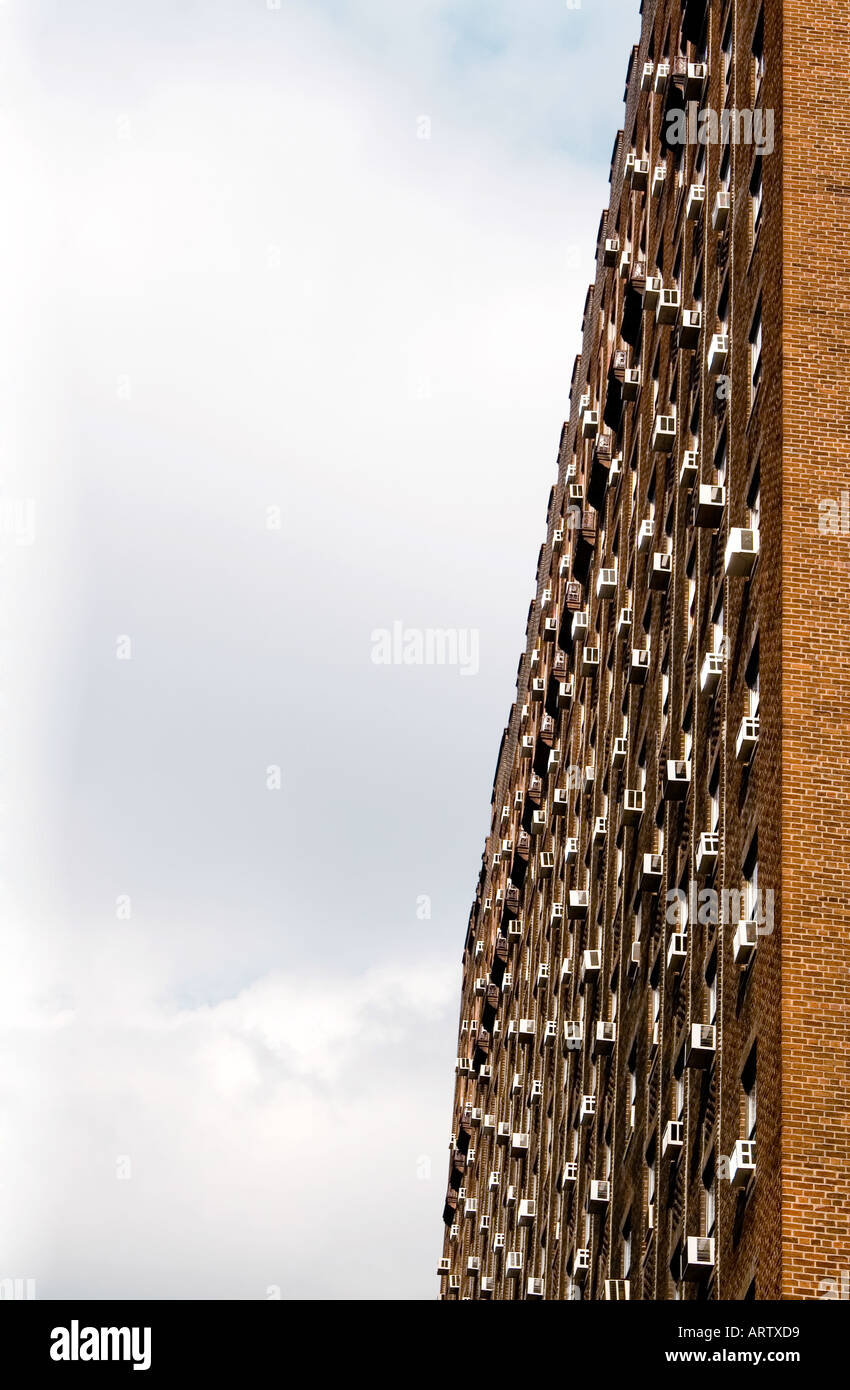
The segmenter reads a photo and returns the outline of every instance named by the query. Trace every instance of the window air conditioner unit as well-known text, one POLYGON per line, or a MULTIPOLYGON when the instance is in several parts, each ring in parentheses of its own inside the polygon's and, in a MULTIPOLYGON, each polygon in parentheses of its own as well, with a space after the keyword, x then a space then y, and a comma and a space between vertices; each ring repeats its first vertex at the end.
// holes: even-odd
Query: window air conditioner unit
POLYGON ((481 996, 485 993, 489 982, 486 976, 481 977, 476 977, 474 987, 474 991, 477 996, 481 996))
POLYGON ((589 1271, 590 1265, 590 1248, 583 1247, 576 1250, 573 1261, 572 1272, 572 1277, 576 1282, 583 1283, 589 1271))
POLYGON ((503 1121, 498 1123, 497 1132, 497 1143, 502 1144, 509 1142, 511 1133, 510 1122, 503 1121))
POLYGON ((527 1296, 530 1298, 544 1298, 544 1282, 543 1278, 537 1277, 529 1277, 527 1281, 527 1296))
POLYGON ((726 227, 731 207, 731 195, 729 191, 721 189, 716 195, 712 212, 712 227, 717 232, 722 232, 726 227))
POLYGON ((640 523, 638 531, 637 547, 640 554, 648 551, 653 539, 655 527, 653 519, 646 519, 640 523))
POLYGON ((582 650, 581 665, 581 673, 583 677, 589 677, 595 674, 599 667, 599 647, 584 647, 582 650))
POLYGON ((451 1259, 443 1257, 439 1260, 437 1273, 439 1277, 447 1275, 451 1272, 451 1259))
POLYGON ((536 1217, 536 1201, 533 1199, 525 1199, 520 1201, 518 1212, 518 1224, 526 1226, 532 1224, 536 1217))
POLYGON ((556 1040, 558 1032, 557 1020, 548 1020, 545 1025, 543 1040, 543 1046, 551 1046, 556 1040))
POLYGON ((523 1257, 521 1252, 516 1251, 507 1253, 506 1262, 506 1276, 514 1278, 518 1277, 522 1271, 523 1257))
POLYGON ((501 1251, 505 1249, 505 1237, 504 1233, 495 1233, 493 1240, 493 1251, 501 1251))
POLYGON ((696 479, 699 471, 699 450, 686 450, 682 456, 682 462, 679 477, 679 482, 682 487, 690 488, 696 479))
POLYGON ((603 254, 603 264, 608 267, 616 266, 618 260, 620 251, 620 245, 619 238, 605 238, 603 254))
POLYGON ((680 1121, 668 1121, 665 1126, 662 1138, 662 1157, 670 1153, 671 1157, 676 1157, 682 1149, 684 1141, 684 1124, 680 1121))
POLYGON ((627 974, 630 979, 634 979, 640 969, 641 957, 640 941, 633 941, 627 963, 627 974))
POLYGON ((632 176, 631 174, 632 187, 636 190, 645 191, 647 187, 649 176, 649 161, 647 158, 639 159, 636 158, 632 167, 632 176))
POLYGON ((584 500, 584 489, 582 484, 573 483, 568 486, 568 498, 570 503, 574 504, 578 507, 582 507, 584 500))
POLYGON ((596 590, 597 598, 609 600, 615 597, 617 588, 617 572, 616 568, 607 568, 599 571, 597 578, 596 590))
POLYGON ((676 414, 656 415, 653 425, 651 447, 654 452, 668 452, 674 447, 676 436, 676 414))
POLYGON ((618 737, 614 739, 612 750, 612 766, 614 770, 620 770, 624 765, 627 757, 628 745, 626 737, 618 737))
POLYGON ((706 653, 700 671, 700 690, 707 695, 713 695, 718 688, 723 672, 724 657, 722 653, 706 653))
POLYGON ((607 836, 607 816, 595 817, 592 835, 592 839, 594 847, 607 836))
POLYGON ((630 1300, 630 1281, 626 1279, 621 1279, 617 1280, 605 1280, 605 1299, 608 1301, 621 1300, 630 1300))
POLYGON ((629 676, 630 683, 644 685, 650 668, 650 653, 648 649, 632 648, 629 676))
POLYGON ((542 1080, 537 1079, 532 1081, 531 1088, 527 1103, 529 1107, 536 1103, 542 1098, 543 1090, 543 1085, 542 1080))
POLYGON ((569 706, 573 698, 573 682, 571 677, 567 680, 558 682, 557 691, 557 703, 559 709, 563 709, 569 706))
POLYGON ((663 287, 663 283, 660 276, 647 276, 645 280, 643 303, 644 312, 654 312, 656 308, 663 287))
POLYGON ((656 164, 653 169, 651 189, 651 196, 658 198, 663 191, 666 180, 666 165, 662 164, 656 164))
POLYGON ((575 1162, 565 1162, 562 1172, 562 1184, 567 1183, 573 1183, 577 1181, 578 1177, 578 1164, 575 1162))
POLYGON ((466 1270, 468 1277, 477 1278, 480 1272, 480 1257, 470 1255, 467 1259, 467 1265, 466 1270))
POLYGON ((664 92, 670 75, 670 65, 669 61, 662 61, 658 63, 655 74, 654 87, 655 94, 660 94, 664 92))
POLYGON ((541 962, 538 966, 536 981, 536 989, 549 982, 550 975, 550 970, 548 962, 541 962))
POLYGON ((560 980, 562 988, 568 983, 572 974, 572 963, 570 957, 566 956, 563 960, 561 966, 560 980))
POLYGON ((656 591, 664 591, 668 589, 672 573, 673 553, 654 552, 652 556, 652 564, 649 579, 649 589, 656 591))
POLYGON ((528 1153, 529 1143, 529 1134, 526 1132, 513 1132, 511 1139, 511 1152, 513 1157, 523 1156, 528 1153))
POLYGON ((590 1213, 605 1213, 610 1203, 611 1191, 611 1183, 606 1180, 591 1180, 587 1200, 587 1208, 590 1213))
POLYGON ((578 841, 576 837, 569 837, 565 842, 565 862, 568 866, 573 864, 577 861, 578 853, 578 841))
POLYGON ((460 1280, 459 1276, 453 1276, 455 1275, 449 1277, 449 1288, 453 1291, 459 1291, 460 1287, 460 1280))
POLYGON ((489 1300, 492 1299, 494 1290, 494 1278, 491 1276, 485 1276, 481 1278, 479 1291, 481 1299, 489 1300))
POLYGON ((532 1040, 535 1034, 536 1024, 534 1018, 520 1018, 518 1025, 518 1036, 520 1041, 528 1041, 532 1040))
POLYGON ((725 573, 731 577, 745 577, 751 574, 759 552, 759 533, 757 529, 731 528, 725 552, 725 573))
POLYGON ((596 1111, 596 1098, 595 1094, 586 1094, 581 1097, 579 1116, 579 1121, 582 1125, 588 1123, 594 1118, 596 1111))
POLYGON ((714 1263, 714 1239, 705 1237, 687 1237, 686 1256, 683 1269, 683 1278, 689 1282, 701 1279, 712 1270, 714 1263))
MULTIPOLYGON (((643 790, 627 789, 624 792, 623 815, 623 822, 628 825, 634 825, 638 823, 645 810, 645 794, 643 790)), ((626 740, 621 740, 624 744, 626 740)))
POLYGON ((749 760, 756 748, 759 736, 759 719, 755 717, 745 717, 742 721, 737 733, 735 746, 736 758, 739 762, 745 762, 749 760))
POLYGON ((617 625, 617 637, 620 638, 626 634, 631 630, 632 622, 632 610, 629 606, 620 609, 617 625))
POLYGON ((661 325, 672 325, 677 322, 681 306, 679 289, 673 288, 663 288, 660 294, 656 310, 656 324, 661 325))
POLYGON ((716 334, 711 337, 708 352, 707 362, 709 373, 716 375, 725 373, 727 367, 730 349, 730 340, 728 334, 716 334))
POLYGON ((546 814, 545 810, 537 810, 532 813, 532 832, 536 834, 542 833, 546 828, 546 814))
POLYGON ((581 1048, 583 1037, 583 1027, 581 1021, 565 1020, 563 1025, 564 1029, 564 1050, 577 1050, 581 1048))
POLYGON ((721 523, 726 502, 726 490, 724 486, 709 484, 701 484, 698 489, 694 507, 694 526, 713 529, 717 528, 721 523))
POLYGON ((697 873, 703 873, 715 869, 719 853, 719 834, 710 832, 700 833, 697 849, 696 862, 697 873))
POLYGON ((685 933, 672 933, 669 941, 667 955, 667 967, 670 972, 680 973, 687 961, 687 937, 685 933))
POLYGON ((564 529, 560 527, 553 530, 552 545, 553 554, 560 554, 563 546, 564 536, 564 529))
POLYGON ((638 367, 626 369, 621 389, 622 398, 626 401, 634 401, 637 397, 641 384, 641 369, 638 367))
POLYGON ((646 92, 651 91, 654 79, 655 67, 653 62, 648 62, 643 65, 641 81, 641 91, 646 92))
POLYGON ((496 1118, 494 1114, 490 1113, 485 1113, 483 1117, 483 1130, 485 1134, 494 1134, 496 1127, 496 1118))
POLYGON ((508 941, 512 944, 521 940, 523 933, 522 919, 516 918, 509 921, 507 925, 507 933, 508 941))
POLYGON ((758 924, 754 921, 747 921, 737 924, 733 940, 733 958, 735 963, 740 966, 745 966, 749 964, 758 946, 758 924))
POLYGON ((532 758, 534 750, 534 738, 530 735, 522 735, 520 741, 520 746, 521 756, 527 758, 532 758))
POLYGON ((554 868, 554 855, 551 851, 541 852, 539 859, 539 871, 541 879, 547 879, 552 876, 554 868))
POLYGON ((731 1185, 736 1188, 745 1188, 756 1173, 756 1146, 755 1141, 739 1140, 734 1145, 729 1161, 729 1173, 731 1185))
POLYGON ((564 909, 562 903, 552 903, 551 918, 551 924, 555 926, 562 922, 564 917, 564 909))
POLYGON ((693 221, 698 219, 705 203, 706 195, 706 189, 704 185, 694 184, 689 187, 686 204, 686 219, 693 221))
POLYGON ((598 433, 599 423, 598 411, 594 410, 586 409, 583 414, 582 419, 582 437, 586 439, 595 437, 598 433))
POLYGON ((668 760, 664 763, 663 784, 664 797, 669 800, 685 800, 691 777, 691 764, 684 760, 668 760))
POLYGON ((702 315, 700 310, 685 310, 682 314, 682 319, 679 331, 679 346, 684 349, 697 348, 702 325, 702 315))
POLYGON ((589 894, 587 889, 574 889, 569 891, 568 900, 568 917, 573 920, 586 918, 589 904, 589 894))
POLYGON ((690 1029, 686 1060, 687 1065, 692 1068, 704 1069, 712 1064, 716 1054, 716 1030, 714 1025, 698 1024, 693 1024, 690 1029))
POLYGON ((510 1092, 511 1096, 514 1097, 520 1094, 522 1089, 522 1077, 520 1072, 514 1072, 510 1092))
POLYGON ((613 1051, 616 1040, 616 1023, 609 1021, 598 1021, 596 1025, 594 1044, 594 1056, 610 1055, 613 1051))
POLYGON ((601 952, 597 949, 588 949, 583 952, 582 959, 581 982, 583 986, 587 982, 593 982, 597 980, 601 969, 601 952))
POLYGON ((663 855, 645 852, 642 863, 641 886, 642 891, 656 892, 660 889, 663 875, 663 855))

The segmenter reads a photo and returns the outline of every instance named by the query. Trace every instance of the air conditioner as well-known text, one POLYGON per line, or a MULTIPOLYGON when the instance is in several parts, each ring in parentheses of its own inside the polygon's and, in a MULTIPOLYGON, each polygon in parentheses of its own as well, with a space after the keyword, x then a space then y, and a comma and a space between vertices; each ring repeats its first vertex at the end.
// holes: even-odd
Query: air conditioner
POLYGON ((553 617, 544 619, 543 630, 542 628, 544 642, 554 643, 559 627, 559 623, 557 619, 553 617))
POLYGON ((558 1030, 557 1020, 548 1020, 545 1024, 543 1039, 543 1047, 552 1045, 556 1041, 558 1030))
POLYGON ((726 490, 724 486, 711 484, 707 485, 701 484, 698 489, 694 509, 694 525, 698 527, 717 528, 721 523, 726 502, 726 490))
POLYGON ((652 563, 649 578, 649 589, 656 591, 666 591, 669 586, 672 570, 673 557, 672 553, 654 552, 652 556, 652 563))
MULTIPOLYGON (((628 825, 637 824, 644 812, 645 806, 645 794, 643 790, 627 789, 624 791, 623 814, 623 822, 628 825)), ((625 743, 625 739, 617 741, 625 743)))
POLYGON ((546 814, 545 810, 535 810, 532 814, 532 819, 531 828, 533 833, 538 834, 546 830, 546 814))
POLYGON ((652 90, 654 77, 655 67, 653 62, 648 62, 643 65, 641 81, 641 90, 647 92, 652 90))
POLYGON ((513 944, 521 940, 523 933, 523 928, 522 919, 516 918, 508 921, 507 926, 507 936, 509 943, 513 944))
POLYGON ((687 66, 687 86, 686 93, 689 99, 693 99, 699 96, 703 85, 708 77, 708 65, 704 62, 689 62, 687 66))
POLYGON ((518 1223, 521 1225, 530 1225, 536 1219, 536 1201, 533 1199, 525 1199, 520 1201, 518 1212, 518 1223))
POLYGON ((698 450, 688 450, 683 452, 679 478, 680 485, 689 488, 693 483, 698 475, 699 467, 699 454, 698 450))
POLYGON ((700 834, 697 847, 696 862, 697 873, 703 873, 715 869, 719 853, 719 834, 710 832, 705 832, 700 834))
POLYGON ((660 94, 664 92, 670 75, 670 62, 665 60, 658 63, 655 75, 654 88, 655 94, 660 94))
POLYGON ((544 1298, 544 1282, 543 1278, 537 1277, 529 1277, 527 1281, 527 1296, 530 1298, 544 1298))
POLYGON ((581 1048, 583 1037, 583 1026, 581 1021, 565 1020, 563 1025, 564 1031, 564 1051, 570 1050, 574 1051, 581 1048))
POLYGON ((632 167, 631 180, 633 188, 640 191, 646 191, 649 175, 649 161, 647 158, 639 159, 636 158, 632 167))
POLYGON ((553 903, 551 911, 551 925, 555 926, 562 922, 564 917, 564 909, 562 903, 553 903))
POLYGON ((696 184, 690 186, 687 197, 686 204, 686 218, 689 220, 697 220, 704 206, 706 197, 706 189, 704 185, 696 184))
MULTIPOLYGON (((489 1082, 492 1077, 492 1068, 490 1064, 485 1064, 481 1066, 478 1076, 481 1082, 489 1082)), ((494 1031, 499 1032, 499 1027, 497 1023, 494 1031)))
POLYGON ((700 310, 684 310, 682 316, 679 332, 679 346, 684 349, 692 349, 698 346, 702 323, 702 315, 700 310))
POLYGON ((605 1280, 605 1300, 609 1301, 622 1300, 630 1300, 630 1281, 626 1279, 621 1279, 617 1280, 605 1280))
POLYGON ((641 886, 642 891, 656 892, 660 889, 663 875, 663 855, 645 852, 642 863, 641 886))
POLYGON ((506 972, 502 981, 502 991, 506 994, 512 989, 513 983, 513 976, 511 972, 506 972))
POLYGON ((717 232, 722 232, 726 227, 731 207, 731 193, 727 190, 719 190, 715 198, 712 213, 712 227, 717 232))
POLYGON ((735 746, 736 758, 739 762, 745 762, 749 760, 757 746, 759 735, 759 719, 755 717, 745 717, 742 721, 737 733, 735 746))
POLYGON ((562 987, 566 985, 570 979, 572 974, 572 963, 570 957, 568 956, 562 960, 560 976, 560 982, 562 987))
POLYGON ((498 1123, 497 1132, 497 1143, 502 1144, 507 1143, 510 1139, 511 1131, 510 1122, 504 1121, 498 1123))
POLYGON ((587 982, 593 982, 598 978, 601 968, 601 952, 597 949, 588 949, 583 952, 582 958, 581 981, 582 985, 587 982))
POLYGON ((724 657, 722 653, 707 653, 703 660, 700 672, 700 688, 703 693, 710 695, 714 694, 720 682, 723 672, 724 657))
POLYGON ((520 1094, 522 1090, 522 1077, 520 1072, 514 1072, 511 1085, 510 1092, 511 1096, 514 1097, 520 1094))
POLYGON ((672 325, 677 322, 681 306, 679 289, 673 288, 663 288, 660 294, 656 310, 656 324, 661 325, 672 325))
POLYGON ((481 1299, 492 1300, 494 1289, 494 1278, 491 1276, 483 1276, 480 1281, 479 1295, 481 1299))
POLYGON ((474 1256, 468 1256, 466 1270, 468 1277, 477 1278, 480 1272, 480 1266, 481 1264, 480 1257, 474 1256))
POLYGON ((589 407, 590 401, 590 393, 588 389, 581 394, 579 401, 579 411, 580 413, 589 407))
POLYGON ((567 680, 558 682, 557 691, 557 701, 559 709, 563 709, 569 706, 573 698, 573 682, 571 677, 567 680))
POLYGON ((582 438, 595 438, 598 432, 599 422, 598 411, 594 410, 586 409, 583 414, 582 419, 582 438))
POLYGON ((582 650, 581 665, 581 673, 583 677, 588 677, 593 675, 598 669, 600 660, 598 647, 584 647, 582 650))
POLYGON ((565 1162, 562 1171, 562 1183, 575 1183, 578 1179, 578 1164, 575 1162, 565 1162))
POLYGON ((660 294, 663 288, 663 283, 660 276, 647 276, 645 280, 643 300, 643 307, 645 312, 654 312, 656 308, 660 294))
POLYGON ((548 962, 541 962, 538 966, 535 989, 549 981, 550 975, 550 970, 548 962))
POLYGON ((627 972, 630 979, 634 979, 640 968, 641 956, 640 942, 635 940, 632 944, 629 957, 627 961, 627 972))
POLYGON ((644 685, 646 681, 650 666, 650 651, 645 649, 632 648, 629 675, 629 683, 644 685))
POLYGON ((728 362, 730 347, 729 334, 716 334, 711 337, 708 351, 707 364, 709 372, 715 375, 725 373, 728 362))
POLYGON ((505 1249, 505 1233, 495 1233, 493 1240, 493 1251, 500 1251, 505 1249))
POLYGON ((520 741, 520 749, 522 757, 531 758, 533 755, 535 739, 530 735, 522 735, 520 741))
POLYGON ((530 661, 531 669, 536 670, 540 663, 540 650, 536 648, 532 650, 530 661))
POLYGON ((532 1081, 530 1093, 528 1099, 528 1105, 530 1106, 537 1103, 542 1097, 543 1091, 543 1085, 542 1080, 537 1079, 532 1081))
POLYGON ((676 436, 676 414, 656 415, 653 425, 651 447, 654 452, 668 452, 674 447, 676 436))
POLYGON ((612 750, 611 762, 613 770, 619 770, 624 766, 627 756, 628 746, 626 737, 619 737, 614 739, 612 750))
POLYGON ((586 918, 589 905, 589 894, 587 889, 574 889, 569 891, 568 900, 568 917, 573 920, 586 918))
POLYGON ((599 571, 597 578, 596 591, 597 598, 609 600, 615 597, 617 588, 617 572, 616 568, 607 568, 599 571))
MULTIPOLYGON (((634 401, 637 397, 639 389, 641 385, 641 369, 638 367, 626 369, 622 385, 621 392, 623 400, 628 401, 634 401)), ((610 470, 609 472, 609 483, 610 481, 610 470)))
POLYGON ((524 1132, 513 1132, 511 1139, 511 1150, 512 1156, 516 1157, 525 1155, 528 1151, 529 1145, 529 1134, 524 1132))
POLYGON ((682 1149, 684 1141, 684 1124, 680 1121, 668 1121, 665 1126, 662 1137, 662 1157, 669 1153, 673 1156, 677 1156, 682 1149))
POLYGON ((632 622, 632 611, 630 607, 625 607, 620 610, 617 625, 617 637, 620 638, 631 630, 632 622))
POLYGON ((687 959, 687 937, 685 933, 672 933, 668 944, 667 959, 667 969, 678 974, 683 968, 687 959))
POLYGON ((462 1074, 471 1071, 471 1060, 467 1057, 458 1057, 456 1060, 456 1071, 462 1074))
POLYGON ((691 778, 691 763, 684 760, 668 760, 664 762, 663 783, 663 793, 665 798, 669 800, 685 800, 691 778))
POLYGON ((735 1144, 729 1159, 729 1174, 731 1185, 736 1188, 745 1188, 756 1173, 756 1145, 754 1140, 738 1140, 735 1144))
POLYGON ((477 1213, 477 1198, 469 1197, 465 1199, 464 1208, 464 1215, 465 1219, 472 1219, 477 1213))
POLYGON ((583 1283, 589 1271, 590 1263, 590 1248, 583 1247, 576 1250, 573 1261, 572 1270, 572 1278, 579 1283, 583 1283))
POLYGON ((479 996, 483 995, 486 991, 489 982, 487 976, 475 977, 474 990, 475 994, 479 996))
POLYGON ((713 1063, 716 1053, 716 1030, 714 1025, 698 1024, 693 1024, 690 1029, 686 1059, 686 1064, 692 1068, 704 1069, 713 1063))
POLYGON ((554 791, 552 802, 552 807, 554 815, 562 815, 567 811, 569 800, 569 793, 567 789, 559 788, 554 791))
POLYGON ((595 783, 595 765, 591 763, 584 766, 584 790, 585 794, 591 792, 595 783))
POLYGON ((638 531, 637 547, 639 552, 643 552, 648 551, 654 537, 655 525, 653 519, 645 519, 640 524, 638 531))
POLYGON ((587 1200, 587 1208, 590 1213, 604 1213, 607 1209, 610 1202, 611 1192, 611 1183, 606 1180, 591 1180, 587 1200))
POLYGON ((449 1288, 453 1291, 459 1291, 460 1287, 460 1280, 459 1276, 453 1276, 455 1275, 449 1277, 449 1288))
POLYGON ((728 576, 733 577, 750 576, 759 553, 759 533, 757 529, 731 528, 725 551, 725 571, 728 576))
POLYGON ((737 924, 733 940, 733 960, 740 966, 744 966, 749 964, 758 946, 758 924, 754 921, 747 921, 737 924))
POLYGON ((584 499, 584 489, 581 483, 573 483, 568 486, 568 499, 570 503, 580 508, 583 507, 584 499))
POLYGON ((663 191, 666 179, 666 166, 663 164, 656 164, 653 169, 651 189, 651 195, 654 197, 659 197, 663 191))
POLYGON ((554 868, 554 855, 551 851, 541 852, 539 859, 539 874, 542 879, 546 879, 551 878, 554 868))
POLYGON ((440 1276, 448 1275, 451 1270, 451 1259, 443 1257, 439 1260, 437 1274, 440 1276))
POLYGON ((554 554, 559 554, 562 548, 564 539, 564 528, 560 527, 553 530, 552 543, 552 549, 554 554))
POLYGON ((483 941, 479 940, 475 942, 474 957, 477 960, 483 956, 484 950, 484 945, 483 941))
POLYGON ((592 835, 592 841, 595 846, 606 837, 608 825, 606 816, 595 817, 592 835))
POLYGON ((586 1094, 581 1097, 579 1116, 580 1125, 588 1123, 594 1118, 596 1111, 596 1098, 595 1094, 586 1094))
POLYGON ((609 267, 616 266, 620 251, 620 245, 619 238, 605 238, 603 254, 603 264, 609 267))
POLYGON ((515 1278, 522 1272, 523 1257, 521 1252, 509 1252, 506 1257, 506 1266, 505 1271, 507 1276, 515 1278))
POLYGON ((494 1114, 490 1113, 484 1113, 482 1123, 483 1130, 485 1134, 494 1134, 496 1127, 496 1118, 494 1114))
POLYGON ((566 865, 572 865, 577 861, 578 853, 578 841, 576 837, 568 837, 565 842, 565 851, 564 856, 566 865))
POLYGON ((456 1223, 450 1226, 449 1231, 449 1238, 451 1242, 456 1242, 458 1239, 460 1226, 456 1223))
POLYGON ((691 1236, 687 1238, 686 1247, 686 1255, 683 1266, 682 1275, 686 1281, 695 1281, 704 1277, 713 1269, 715 1244, 713 1238, 691 1236))
POLYGON ((545 696, 546 688, 546 682, 544 678, 540 677, 536 677, 531 679, 531 690, 533 702, 542 702, 545 696))
POLYGON ((594 1056, 607 1055, 612 1054, 616 1040, 616 1023, 611 1021, 598 1021, 596 1025, 594 1044, 594 1056))

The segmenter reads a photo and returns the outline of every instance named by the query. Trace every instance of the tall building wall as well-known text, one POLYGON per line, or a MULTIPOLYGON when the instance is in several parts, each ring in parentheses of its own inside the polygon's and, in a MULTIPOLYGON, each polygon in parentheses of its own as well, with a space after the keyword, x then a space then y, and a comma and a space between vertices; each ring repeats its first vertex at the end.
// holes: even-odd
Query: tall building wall
POLYGON ((836 1278, 847 1237, 847 1133, 841 1086, 847 1067, 847 830, 848 639, 839 633, 847 606, 849 538, 820 535, 817 493, 841 498, 849 435, 840 359, 847 340, 846 149, 838 75, 847 57, 850 25, 779 0, 677 3, 644 4, 641 38, 628 66, 624 124, 613 148, 610 203, 600 222, 596 280, 589 290, 523 656, 494 784, 493 817, 466 940, 440 1292, 445 1297, 711 1299, 817 1297, 821 1281, 836 1278), (812 170, 812 102, 825 132, 812 170), (807 75, 813 52, 824 58, 811 84, 807 75))

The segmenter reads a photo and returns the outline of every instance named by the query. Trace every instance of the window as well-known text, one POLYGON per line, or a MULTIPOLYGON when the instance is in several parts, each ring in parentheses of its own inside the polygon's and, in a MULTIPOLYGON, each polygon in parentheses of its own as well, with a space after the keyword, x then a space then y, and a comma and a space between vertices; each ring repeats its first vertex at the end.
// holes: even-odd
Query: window
POLYGON ((712 627, 713 649, 714 653, 721 654, 725 651, 723 598, 721 589, 712 617, 712 627))
POLYGON ((677 1122, 682 1122, 684 1117, 685 1105, 685 1084, 683 1071, 674 1078, 674 1098, 675 1118, 677 1122))
POLYGON ((628 1093, 629 1115, 629 1133, 635 1129, 636 1121, 637 1083, 636 1069, 637 1065, 636 1050, 636 1044, 633 1044, 628 1061, 628 1093))
POLYGON ((722 190, 728 191, 730 187, 731 169, 731 158, 729 145, 728 144, 723 147, 723 151, 721 155, 719 169, 719 182, 722 190))
POLYGON ((718 999, 717 984, 717 963, 715 954, 712 958, 706 971, 706 1006, 707 1022, 712 1025, 716 1024, 718 999))
POLYGON ((758 530, 760 525, 760 465, 756 465, 747 497, 747 504, 750 514, 749 524, 752 529, 758 530))
POLYGON ((751 393, 753 400, 760 384, 762 370, 762 310, 760 301, 755 315, 749 337, 750 345, 751 380, 751 393))
POLYGON ((750 717, 757 717, 759 712, 760 687, 759 666, 759 641, 758 636, 753 645, 752 651, 748 662, 745 675, 748 692, 749 713, 750 717))
POLYGON ((712 1154, 704 1168, 702 1177, 703 1191, 704 1235, 711 1238, 714 1234, 716 1223, 715 1170, 714 1154, 712 1154))
POLYGON ((754 244, 759 233, 763 204, 763 179, 762 160, 760 156, 755 162, 750 183, 752 240, 754 244))
POLYGON ((747 1140, 755 1140, 756 1136, 757 1102, 757 1044, 751 1050, 741 1076, 743 1107, 744 1135, 747 1140))
POLYGON ((727 434, 725 428, 715 451, 714 462, 714 469, 716 477, 716 481, 718 485, 724 485, 726 480, 728 453, 727 448, 727 434))
POLYGON ((743 873, 744 879, 744 901, 746 920, 753 921, 759 920, 758 914, 759 904, 758 871, 758 852, 757 835, 754 836, 745 860, 743 873))
POLYGON ((696 549, 693 549, 689 557, 686 570, 687 584, 687 637, 689 641, 694 629, 697 593, 696 572, 696 549))
POLYGON ((727 103, 731 95, 733 68, 733 18, 731 13, 722 39, 722 65, 725 96, 727 103))
POLYGON ((756 101, 760 92, 766 69, 764 47, 764 13, 762 9, 755 29, 752 47, 754 75, 754 92, 756 101))
POLYGON ((653 1145, 652 1151, 647 1155, 647 1170, 646 1174, 647 1188, 647 1204, 650 1210, 654 1207, 656 1199, 657 1181, 657 1167, 655 1150, 653 1145))
POLYGON ((631 1217, 629 1215, 623 1228, 622 1235, 623 1278, 628 1278, 631 1270, 632 1252, 631 1217))
POLYGON ((719 761, 716 760, 709 781, 709 817, 710 833, 718 833, 720 824, 720 774, 719 761))

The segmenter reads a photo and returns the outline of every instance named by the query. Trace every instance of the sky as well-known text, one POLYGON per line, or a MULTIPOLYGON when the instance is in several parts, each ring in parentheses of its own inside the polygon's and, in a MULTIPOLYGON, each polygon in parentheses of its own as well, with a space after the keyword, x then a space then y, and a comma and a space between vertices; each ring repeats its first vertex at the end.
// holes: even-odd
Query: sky
POLYGON ((483 849, 496 756, 511 702, 599 222, 630 48, 639 34, 638 0, 146 0, 5 0, 0 5, 0 149, 3 330, 0 339, 0 1078, 0 1278, 34 1279, 38 1298, 425 1299, 436 1297, 464 933, 483 849), (427 634, 440 630, 451 662, 428 664, 427 634))

